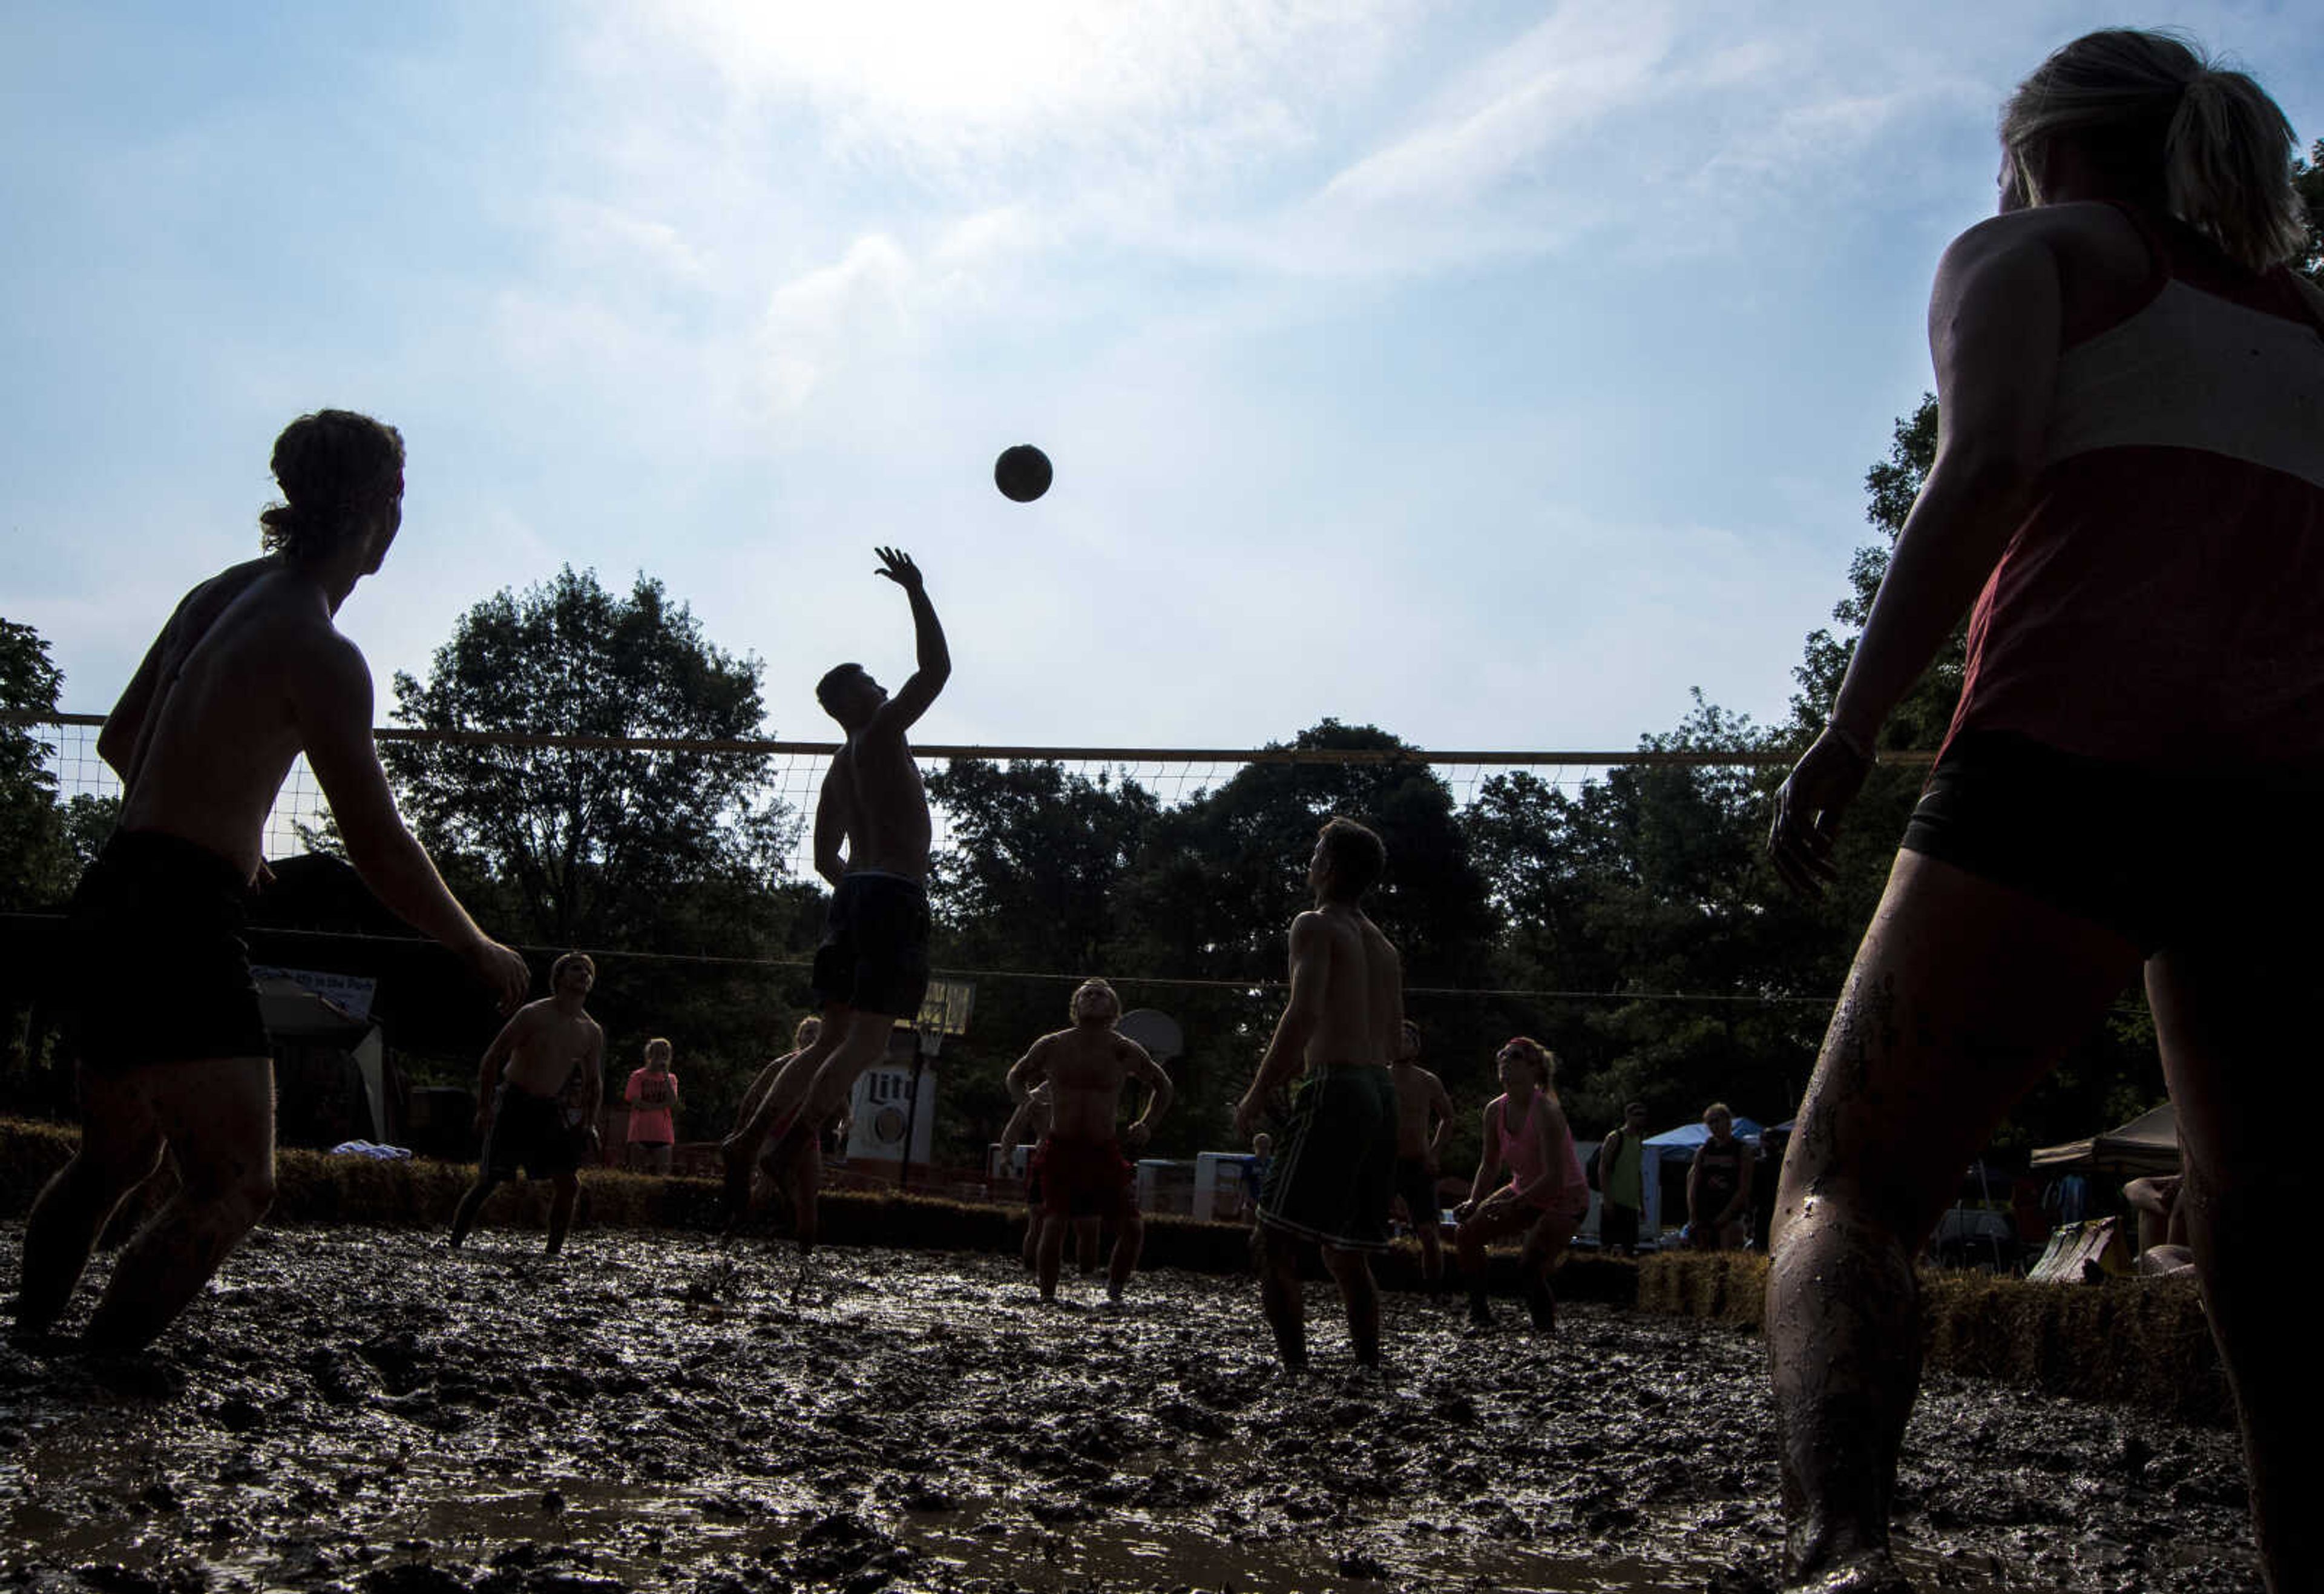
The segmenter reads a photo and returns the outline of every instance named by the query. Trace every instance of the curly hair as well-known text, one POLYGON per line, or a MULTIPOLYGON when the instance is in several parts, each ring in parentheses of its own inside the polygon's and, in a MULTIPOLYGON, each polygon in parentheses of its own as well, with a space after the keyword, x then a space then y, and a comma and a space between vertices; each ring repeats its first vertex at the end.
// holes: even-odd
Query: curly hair
POLYGON ((268 506, 260 515, 263 545, 269 551, 298 558, 327 557, 401 496, 405 453, 401 435, 393 428, 355 412, 327 409, 299 417, 279 435, 272 450, 271 468, 284 495, 284 501, 268 506))

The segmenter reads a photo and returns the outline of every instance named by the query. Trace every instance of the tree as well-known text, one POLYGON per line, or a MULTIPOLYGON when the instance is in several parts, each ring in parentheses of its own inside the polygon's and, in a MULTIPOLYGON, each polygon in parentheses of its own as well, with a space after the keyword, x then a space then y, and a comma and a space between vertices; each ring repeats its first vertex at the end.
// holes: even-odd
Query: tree
MULTIPOLYGON (((1265 762, 1248 765, 1222 785, 1161 814, 1149 827, 1136 865, 1123 884, 1124 943, 1139 966, 1220 984, 1177 997, 1190 1047, 1182 1072, 1178 1131, 1218 1145, 1229 1104, 1246 1084, 1280 1004, 1280 993, 1261 986, 1286 977, 1288 922, 1312 903, 1305 867, 1323 820, 1336 814, 1361 820, 1382 835, 1388 855, 1388 871, 1367 909, 1402 952, 1407 987, 1488 987, 1494 975, 1494 916, 1444 782, 1387 731, 1326 719, 1293 738, 1290 751, 1343 751, 1380 755, 1370 762, 1265 762)), ((1431 1058, 1482 1072, 1482 1038, 1495 1020, 1486 1005, 1408 994, 1407 1009, 1427 1032, 1431 1058)))
POLYGON ((2319 287, 2324 287, 2324 139, 2318 139, 2306 160, 2293 159, 2293 182, 2305 208, 2307 219, 2307 243, 2294 267, 2319 287))
MULTIPOLYGON (((382 755, 417 831, 480 918, 540 947, 597 949, 600 978, 591 1008, 605 1027, 615 1089, 647 1037, 667 1034, 678 1050, 689 1126, 718 1126, 761 1062, 779 1051, 807 995, 804 968, 770 972, 750 959, 800 956, 812 947, 821 894, 785 877, 798 821, 788 807, 768 796, 770 758, 752 753, 529 746, 502 739, 472 743, 383 742, 382 755)), ((469 609, 434 656, 428 681, 396 676, 394 718, 414 728, 513 738, 547 735, 715 742, 761 736, 761 663, 714 646, 687 607, 641 574, 625 597, 607 591, 593 572, 564 569, 555 579, 522 591, 505 590, 469 609)), ((454 1080, 475 1063, 445 1060, 454 1080)))
MULTIPOLYGON (((674 931, 706 929, 701 914, 731 887, 751 888, 784 872, 797 820, 784 805, 764 799, 768 758, 729 752, 529 747, 513 742, 389 743, 382 753, 424 841, 512 894, 536 941, 562 947, 622 941, 666 947, 674 931)), ((546 735, 629 739, 738 740, 761 734, 760 662, 729 654, 708 642, 686 605, 671 603, 660 582, 641 575, 626 598, 609 593, 592 572, 565 569, 554 580, 520 593, 507 589, 469 609, 435 655, 429 681, 396 675, 394 718, 413 728, 514 737, 546 735)), ((711 915, 733 929, 731 910, 711 915)))
MULTIPOLYGON (((0 724, 0 910, 50 904, 69 885, 69 848, 57 797, 57 782, 46 764, 54 748, 24 726, 0 724)), ((53 663, 45 639, 32 626, 0 618, 0 709, 17 713, 51 714, 57 713, 63 677, 53 663)))

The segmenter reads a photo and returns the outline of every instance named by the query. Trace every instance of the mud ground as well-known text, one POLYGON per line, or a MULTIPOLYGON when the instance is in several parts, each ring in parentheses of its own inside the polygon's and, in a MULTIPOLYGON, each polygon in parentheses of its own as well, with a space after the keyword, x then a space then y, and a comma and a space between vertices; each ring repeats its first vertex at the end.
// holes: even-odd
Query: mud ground
MULTIPOLYGON (((0 1347, 0 1587, 113 1591, 273 1589, 367 1594, 595 1594, 621 1588, 973 1594, 1037 1590, 1760 1590, 1774 1575, 1781 1529, 1758 1341, 1735 1330, 1578 1305, 1545 1339, 1508 1302, 1497 1331, 1465 1333, 1459 1312, 1391 1295, 1387 1377, 1351 1376, 1329 1284, 1310 1286, 1314 1371, 1296 1381, 1277 1374, 1249 1281, 1163 1273, 1139 1278, 1127 1311, 1102 1311, 1095 1281, 1067 1279, 1068 1305, 1044 1311, 1014 1259, 839 1248, 823 1253, 797 1307, 789 1247, 757 1239, 728 1252, 696 1236, 581 1232, 562 1261, 542 1260, 537 1233, 484 1228, 461 1254, 409 1230, 260 1231, 152 1355, 101 1364, 56 1348, 0 1347)), ((1900 1538, 1924 1589, 2256 1590, 2233 1435, 1936 1376, 1912 1432, 1900 1538)), ((13 1294, 19 1228, 0 1227, 0 1293, 13 1294)), ((108 1264, 101 1258, 66 1326, 76 1327, 108 1264)))

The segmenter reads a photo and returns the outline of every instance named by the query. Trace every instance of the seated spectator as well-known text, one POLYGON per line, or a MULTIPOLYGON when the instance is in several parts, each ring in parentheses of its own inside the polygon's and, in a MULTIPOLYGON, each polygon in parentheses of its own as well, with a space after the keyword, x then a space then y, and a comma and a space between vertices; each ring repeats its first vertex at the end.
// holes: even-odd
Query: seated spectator
POLYGON ((2188 1240, 2187 1223, 2180 1206, 2182 1175, 2133 1179, 2123 1187, 2122 1195, 2135 1214, 2137 1250, 2135 1270, 2139 1276, 2153 1277, 2190 1272, 2194 1264, 2188 1240))

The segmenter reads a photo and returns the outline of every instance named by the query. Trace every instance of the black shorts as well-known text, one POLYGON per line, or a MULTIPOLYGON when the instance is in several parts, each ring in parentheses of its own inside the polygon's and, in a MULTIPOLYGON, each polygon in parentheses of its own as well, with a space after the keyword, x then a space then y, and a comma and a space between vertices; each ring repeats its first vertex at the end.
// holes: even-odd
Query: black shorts
POLYGON ((194 842, 155 831, 116 831, 82 877, 71 904, 65 938, 69 990, 80 1060, 90 1068, 115 1069, 162 1061, 270 1056, 271 1047, 244 938, 247 879, 237 866, 194 842))
POLYGON ((1602 1246, 1635 1249, 1639 1242, 1642 1214, 1640 1209, 1609 1201, 1600 1201, 1600 1240, 1602 1246))
POLYGON ((566 1121, 564 1104, 557 1098, 537 1097, 505 1081, 497 1088, 481 1161, 487 1176, 497 1180, 513 1177, 521 1170, 527 1177, 538 1179, 574 1172, 581 1163, 582 1133, 566 1121))
POLYGON ((1956 737, 1937 765, 1904 832, 1903 846, 2114 930, 2147 956, 2191 941, 2266 940, 2289 917, 2309 920, 2324 883, 2323 771, 2224 773, 2196 767, 2160 770, 2079 756, 2009 732, 1969 732, 1956 737))
POLYGON ((1386 1065, 1313 1065, 1296 1096, 1284 1145, 1273 1152, 1260 1201, 1260 1221, 1299 1238, 1315 1240, 1343 1249, 1385 1250, 1395 1169, 1398 1108, 1393 1080, 1386 1065))
POLYGON ((1427 1171, 1425 1158, 1399 1156, 1397 1161, 1394 1178, 1395 1193, 1404 1200, 1411 1224, 1416 1231, 1424 1228, 1441 1228, 1443 1208, 1438 1188, 1438 1176, 1427 1171))
POLYGON ((813 986, 818 1007, 844 1006, 891 1018, 916 1018, 928 983, 929 904, 924 885, 899 877, 867 872, 844 876, 830 904, 825 938, 814 959, 813 986))

